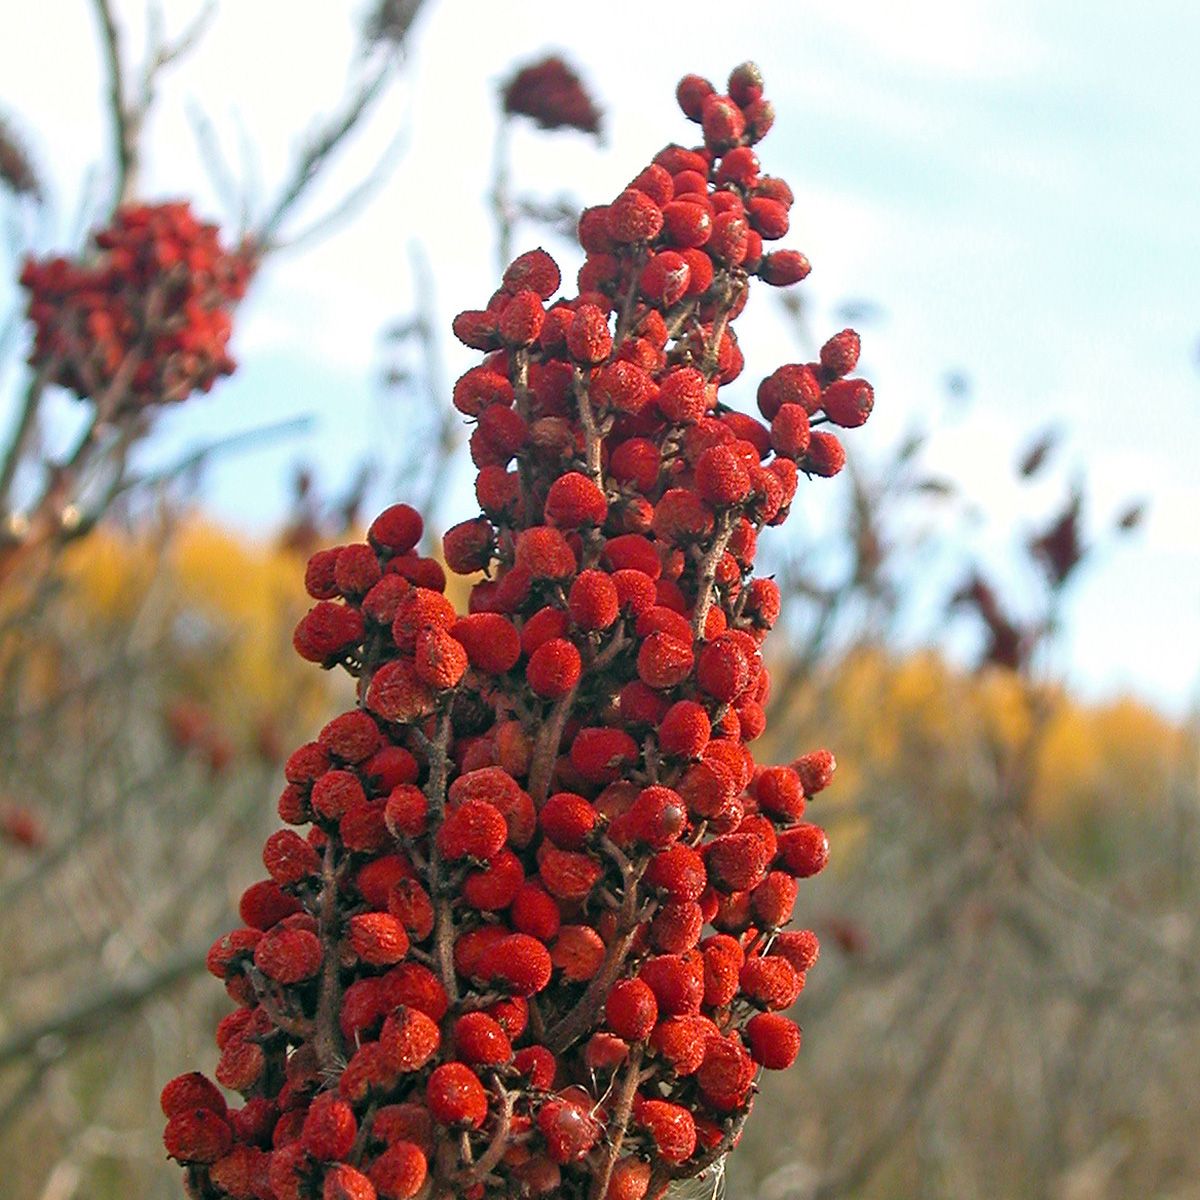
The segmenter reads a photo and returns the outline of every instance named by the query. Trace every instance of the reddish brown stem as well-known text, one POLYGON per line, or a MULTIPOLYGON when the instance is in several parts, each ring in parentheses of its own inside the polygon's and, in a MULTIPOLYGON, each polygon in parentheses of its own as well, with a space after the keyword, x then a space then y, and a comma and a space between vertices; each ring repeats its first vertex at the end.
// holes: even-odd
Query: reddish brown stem
POLYGON ((321 1070, 326 1073, 335 1070, 344 1057, 339 1018, 341 991, 338 946, 338 905, 334 838, 326 840, 322 870, 322 886, 318 926, 323 954, 313 1043, 321 1070))
POLYGON ((509 1149, 508 1136, 511 1126, 514 1098, 497 1080, 493 1082, 500 1096, 500 1109, 495 1130, 487 1149, 467 1170, 461 1173, 458 1181, 465 1188, 484 1180, 500 1162, 505 1152, 509 1149))
POLYGON ((576 368, 574 374, 574 391, 585 436, 585 461, 587 474, 598 487, 603 488, 603 477, 601 469, 601 439, 591 404, 588 385, 580 369, 576 368))
POLYGON ((623 968, 636 936, 640 918, 638 884, 648 860, 633 862, 609 839, 605 837, 603 844, 605 851, 618 863, 623 879, 623 894, 617 929, 600 970, 592 979, 579 1002, 547 1034, 544 1044, 556 1054, 561 1053, 593 1026, 613 984, 623 968))
POLYGON ((733 529, 733 518, 731 510, 725 510, 718 516, 714 542, 701 561, 700 573, 695 602, 693 620, 693 633, 697 639, 702 639, 708 613, 713 600, 713 591, 716 573, 719 563, 727 548, 733 529))
POLYGON ((453 960, 454 926, 450 895, 447 888, 437 834, 445 815, 448 778, 448 746, 451 726, 450 715, 447 710, 440 716, 436 735, 429 747, 429 775, 425 790, 430 805, 431 831, 430 841, 429 884, 435 912, 434 949, 443 986, 452 1004, 458 999, 457 979, 453 960))
POLYGON ((589 1200, 604 1200, 615 1164, 619 1156, 627 1129, 641 1076, 642 1046, 637 1044, 631 1051, 614 1112, 608 1124, 609 1136, 608 1146, 600 1169, 594 1174, 589 1200))

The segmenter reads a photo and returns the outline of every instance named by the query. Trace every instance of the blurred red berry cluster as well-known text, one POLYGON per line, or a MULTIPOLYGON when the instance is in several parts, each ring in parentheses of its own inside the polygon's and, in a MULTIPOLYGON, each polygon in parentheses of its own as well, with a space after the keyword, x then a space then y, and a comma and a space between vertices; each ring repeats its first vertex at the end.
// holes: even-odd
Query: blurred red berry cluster
POLYGON ((799 883, 826 866, 828 841, 805 807, 832 779, 834 758, 821 750, 776 767, 756 764, 750 745, 763 731, 770 682, 760 646, 781 612, 777 585, 753 574, 758 532, 785 519, 801 475, 833 475, 843 462, 838 440, 814 424, 860 425, 871 411, 870 385, 853 379, 859 339, 849 330, 829 340, 817 363, 784 365, 758 385, 760 421, 725 402, 744 365, 733 329, 753 276, 782 285, 808 274, 802 254, 763 248, 786 233, 792 190, 762 172, 753 146, 772 122, 756 67, 735 70, 726 96, 692 76, 679 85, 681 107, 704 128, 700 147, 669 146, 610 204, 582 214, 579 295, 555 302, 560 269, 541 249, 515 259, 486 308, 457 316, 454 331, 485 357, 455 384, 453 402, 471 421, 480 514, 445 534, 445 564, 476 579, 466 616, 449 603, 439 562, 419 554, 421 516, 397 504, 374 520, 365 542, 317 552, 305 580, 316 603, 295 631, 304 658, 357 676, 360 701, 289 758, 279 812, 286 825, 263 848, 268 877, 245 891, 239 927, 213 945, 208 964, 239 1006, 218 1028, 217 1083, 246 1097, 235 1111, 203 1076, 181 1076, 163 1091, 167 1151, 185 1165, 193 1195, 251 1200, 355 1200, 560 1194, 597 1200, 641 1200, 709 1167, 736 1143, 762 1068, 786 1069, 798 1054, 801 1031, 787 1015, 819 950, 811 930, 789 930, 799 883))
POLYGON ((571 128, 594 135, 599 133, 601 114, 576 73, 560 57, 552 55, 522 68, 503 86, 502 99, 505 114, 529 116, 540 127, 547 130, 571 128))
POLYGON ((235 364, 226 351, 232 328, 232 310, 244 294, 255 265, 249 252, 233 253, 222 246, 216 226, 199 222, 187 202, 129 205, 117 209, 110 226, 94 234, 94 255, 86 262, 57 257, 26 261, 19 280, 29 294, 28 315, 36 330, 29 364, 46 373, 46 381, 63 386, 104 409, 106 414, 184 400, 195 390, 209 391, 216 379, 233 371, 235 364))

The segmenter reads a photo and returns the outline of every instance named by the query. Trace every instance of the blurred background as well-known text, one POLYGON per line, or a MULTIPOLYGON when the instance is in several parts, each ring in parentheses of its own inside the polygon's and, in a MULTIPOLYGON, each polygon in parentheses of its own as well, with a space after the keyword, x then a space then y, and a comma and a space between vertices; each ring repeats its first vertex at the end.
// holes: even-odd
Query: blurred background
POLYGON ((611 197, 664 143, 692 138, 671 97, 678 77, 758 61, 778 117, 760 157, 797 192, 789 241, 815 264, 797 299, 756 295, 739 331, 749 367, 732 398, 751 412, 756 382, 783 361, 809 361, 828 335, 853 324, 879 402, 846 473, 797 497, 797 518, 762 545, 786 599, 774 640, 772 708, 758 758, 772 763, 829 744, 840 761, 836 784, 814 807, 836 850, 797 918, 822 936, 822 957, 797 1008, 806 1044, 796 1068, 768 1080, 737 1155, 703 1189, 765 1199, 1200 1197, 1200 714, 1200 474, 1200 221, 1200 93, 1192 63, 1200 13, 1178 4, 878 3, 736 7, 699 0, 685 10, 412 0, 333 5, 51 0, 0 44, 0 811, 0 1194, 19 1200, 179 1196, 180 1181, 161 1148, 157 1090, 174 1073, 215 1063, 212 1030, 228 1003, 202 966, 208 944, 230 925, 275 817, 283 757, 349 697, 290 650, 307 553, 360 535, 375 509, 400 498, 423 507, 431 535, 478 511, 452 383, 476 358, 449 335, 450 317, 487 299, 508 256, 544 244, 571 277, 583 256, 570 242, 578 209, 611 197), (58 255, 82 262, 119 199, 189 201, 250 276, 233 316, 234 374, 178 403, 124 407, 112 388, 82 401, 34 355, 22 263, 58 255), (577 77, 596 115, 544 129, 515 85, 552 55, 577 77))

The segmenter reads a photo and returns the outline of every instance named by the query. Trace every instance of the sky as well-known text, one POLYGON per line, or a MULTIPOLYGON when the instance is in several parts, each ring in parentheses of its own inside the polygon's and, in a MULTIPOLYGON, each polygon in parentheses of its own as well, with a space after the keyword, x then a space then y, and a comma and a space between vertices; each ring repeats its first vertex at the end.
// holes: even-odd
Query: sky
MULTIPOLYGON (((921 466, 965 485, 978 519, 945 524, 947 581, 964 554, 981 557, 1018 610, 1035 594, 1014 550, 1023 532, 1048 517, 1077 478, 1088 495, 1085 526, 1100 544, 1070 594, 1055 665, 1089 697, 1132 692, 1178 714, 1195 704, 1200 673, 1200 362, 1200 91, 1192 57, 1200 38, 1200 8, 1159 0, 1143 4, 957 0, 666 6, 426 0, 398 83, 301 212, 297 229, 349 191, 394 138, 401 148, 394 172, 366 209, 323 241, 272 260, 238 319, 238 373, 210 396, 165 414, 149 452, 161 463, 212 439, 300 414, 312 415, 309 433, 224 459, 206 475, 201 496, 211 513, 241 529, 264 536, 286 512, 291 469, 306 460, 331 491, 368 455, 375 464, 378 503, 395 500, 395 468, 418 416, 381 395, 382 331, 418 304, 414 256, 427 263, 447 384, 474 360, 447 332, 453 313, 485 302, 497 279, 495 230, 487 209, 496 125, 496 86, 514 66, 554 49, 576 65, 606 112, 604 145, 577 134, 517 131, 510 150, 519 192, 587 204, 608 201, 664 143, 693 136, 671 99, 676 79, 691 70, 720 81, 745 58, 760 63, 778 120, 760 150, 766 170, 789 179, 797 195, 788 241, 815 264, 803 290, 810 323, 821 339, 843 327, 847 302, 871 301, 860 368, 876 386, 876 413, 852 441, 866 464, 877 463, 912 429, 927 433, 921 466), (1012 470, 1022 448, 1049 425, 1064 431, 1044 481, 1018 488, 1012 470), (1104 532, 1132 499, 1149 502, 1144 528, 1119 541, 1104 532), (948 377, 969 379, 967 402, 948 397, 948 377)), ((188 106, 203 106, 252 204, 272 193, 313 113, 336 103, 356 48, 351 6, 300 0, 226 4, 196 53, 164 81, 147 136, 145 197, 194 196, 204 214, 228 220, 189 130, 188 106)), ((94 21, 86 0, 47 0, 24 11, 21 35, 0 43, 0 108, 16 119, 52 186, 54 214, 34 232, 40 250, 74 245, 84 182, 108 149, 94 21)), ((756 297, 738 327, 749 364, 745 389, 780 362, 808 358, 775 297, 756 297)), ((443 524, 474 514, 465 456, 437 510, 443 524)), ((798 521, 819 527, 847 497, 838 480, 803 498, 798 521)), ((940 626, 941 610, 916 603, 904 636, 915 642, 940 626)), ((516 248, 545 242, 571 275, 578 261, 567 244, 525 227, 516 248)), ((10 413, 20 374, 18 361, 0 375, 0 417, 10 413)), ((140 44, 140 5, 118 3, 133 53, 140 44)), ((183 28, 197 6, 166 0, 166 28, 183 28)))

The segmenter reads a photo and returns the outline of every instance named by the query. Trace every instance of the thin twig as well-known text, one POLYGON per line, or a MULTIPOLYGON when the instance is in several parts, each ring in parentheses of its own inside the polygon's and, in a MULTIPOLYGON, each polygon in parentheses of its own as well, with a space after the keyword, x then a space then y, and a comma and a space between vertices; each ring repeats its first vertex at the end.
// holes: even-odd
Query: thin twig
POLYGON ((644 1047, 639 1044, 631 1049, 616 1106, 608 1125, 609 1133, 608 1144, 604 1159, 599 1170, 594 1174, 589 1200, 603 1200, 607 1192, 613 1170, 621 1149, 629 1122, 640 1078, 644 1047))
POLYGON ((720 512, 717 521, 713 543, 701 561, 692 625, 694 635, 698 640, 703 638, 709 610, 713 601, 713 591, 717 569, 726 550, 734 527, 732 509, 720 512))
POLYGON ((338 1014, 341 996, 340 969, 338 950, 338 897, 334 838, 330 836, 326 843, 323 858, 318 930, 323 952, 313 1042, 320 1068, 326 1072, 334 1070, 343 1057, 343 1047, 338 1014))
POLYGON ((122 61, 120 36, 110 0, 93 0, 93 6, 100 24, 108 76, 109 94, 109 115, 112 123, 114 151, 116 163, 116 194, 114 207, 126 203, 135 189, 138 166, 138 143, 136 123, 128 103, 127 90, 122 61))
POLYGON ((613 984, 623 968, 636 936, 639 923, 644 915, 640 910, 639 883, 648 859, 632 862, 613 841, 606 836, 602 841, 602 848, 616 863, 622 875, 623 892, 616 930, 608 947, 604 961, 577 1004, 546 1034, 545 1045, 558 1055, 591 1028, 613 984))
POLYGON ((514 1102, 514 1095, 505 1089, 498 1080, 493 1083, 500 1094, 500 1108, 494 1133, 486 1150, 470 1167, 459 1174, 457 1182, 465 1189, 483 1181, 500 1162, 503 1156, 509 1148, 508 1141, 514 1102))
POLYGON ((98 992, 91 992, 43 1021, 13 1032, 0 1042, 0 1068, 35 1051, 44 1039, 70 1039, 108 1026, 115 1017, 128 1015, 145 1003, 182 980, 199 973, 203 969, 211 942, 186 947, 143 976, 115 984, 98 992))
POLYGON ((373 74, 363 81, 339 114, 334 115, 315 135, 299 157, 289 181, 253 236, 253 242, 265 251, 277 246, 281 225, 344 140, 356 127, 373 107, 390 79, 392 68, 392 56, 388 56, 378 65, 373 74))
POLYGON ((448 709, 440 717, 435 737, 429 748, 429 776, 425 790, 430 806, 430 852, 428 881, 435 912, 434 947, 443 986, 452 1004, 458 1000, 457 979, 453 956, 454 924, 451 900, 444 876, 444 866, 437 838, 438 831, 445 818, 448 777, 448 748, 451 729, 450 715, 448 709))

